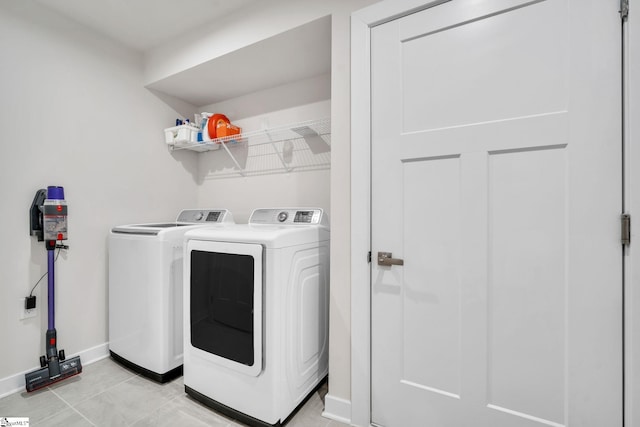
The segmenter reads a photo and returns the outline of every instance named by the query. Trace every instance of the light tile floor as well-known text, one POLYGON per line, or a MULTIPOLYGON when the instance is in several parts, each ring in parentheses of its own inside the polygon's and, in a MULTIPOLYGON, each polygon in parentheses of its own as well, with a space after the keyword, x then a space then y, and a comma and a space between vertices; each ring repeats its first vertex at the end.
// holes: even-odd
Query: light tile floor
MULTIPOLYGON (((172 426, 194 426, 235 427, 243 424, 218 413, 194 400, 185 394, 182 376, 167 384, 159 384, 137 374, 108 358, 83 367, 83 372, 79 375, 61 382, 51 387, 31 393, 19 392, 0 399, 0 417, 28 417, 31 427, 137 426, 172 426)), ((344 427, 344 424, 322 417, 324 395, 327 391, 326 384, 311 396, 288 423, 288 427, 344 427)))

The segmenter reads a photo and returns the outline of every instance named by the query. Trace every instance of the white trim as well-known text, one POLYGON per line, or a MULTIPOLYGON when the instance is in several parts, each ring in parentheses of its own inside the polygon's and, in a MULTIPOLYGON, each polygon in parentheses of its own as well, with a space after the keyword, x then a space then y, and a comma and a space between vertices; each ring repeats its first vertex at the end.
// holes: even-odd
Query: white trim
MULTIPOLYGON (((34 367, 25 371, 0 379, 0 399, 16 392, 25 391, 25 374, 41 368, 39 366, 34 366, 34 367)), ((104 343, 99 345, 82 351, 75 355, 69 355, 69 357, 76 356, 80 356, 82 366, 84 367, 107 357, 109 357, 109 352, 108 343, 104 343)))
POLYGON ((323 417, 346 424, 351 424, 351 403, 350 401, 327 394, 325 397, 325 408, 322 414, 323 417))
MULTIPOLYGON (((632 217, 632 221, 636 222, 640 217, 636 212, 640 211, 640 199, 638 192, 640 185, 640 169, 636 167, 640 161, 640 153, 638 136, 640 132, 640 122, 636 119, 640 110, 640 80, 637 75, 640 70, 640 56, 637 51, 637 47, 640 43, 640 32, 634 25, 637 18, 635 13, 630 13, 624 29, 625 47, 625 56, 624 71, 626 92, 624 109, 625 119, 625 127, 623 131, 625 142, 625 209, 632 217)), ((640 288, 638 284, 640 280, 640 260, 636 246, 640 243, 640 233, 636 232, 637 226, 631 232, 631 245, 625 249, 625 320, 625 425, 632 426, 640 425, 640 364, 638 358, 640 351, 640 288)))
POLYGON ((361 18, 369 8, 362 13, 352 14, 351 23, 351 205, 351 351, 351 424, 357 426, 368 426, 370 422, 370 289, 370 271, 366 256, 370 249, 370 26, 361 18))
POLYGON ((351 20, 351 193, 351 318, 352 325, 351 358, 351 424, 357 426, 370 426, 371 420, 371 364, 370 319, 371 315, 370 268, 365 255, 371 250, 370 197, 371 193, 370 160, 370 107, 370 29, 375 26, 406 15, 444 2, 449 0, 385 0, 353 13, 351 20))
POLYGON ((353 15, 370 28, 408 15, 452 0, 386 0, 372 5, 363 9, 356 11, 353 15))

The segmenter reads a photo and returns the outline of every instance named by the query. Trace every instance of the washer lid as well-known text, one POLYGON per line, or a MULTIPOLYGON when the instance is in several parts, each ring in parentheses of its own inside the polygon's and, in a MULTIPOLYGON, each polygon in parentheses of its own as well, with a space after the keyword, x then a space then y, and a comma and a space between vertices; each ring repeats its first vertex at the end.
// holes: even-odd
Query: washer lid
POLYGON ((192 225, 194 224, 182 223, 177 223, 172 223, 144 224, 136 224, 121 226, 114 227, 112 230, 113 233, 137 234, 142 235, 157 235, 161 231, 165 229, 192 225))
POLYGON ((117 233, 141 235, 158 235, 161 231, 174 229, 180 227, 200 225, 229 224, 234 224, 233 216, 227 209, 187 209, 180 212, 175 222, 136 224, 117 226, 112 229, 112 233, 117 233))

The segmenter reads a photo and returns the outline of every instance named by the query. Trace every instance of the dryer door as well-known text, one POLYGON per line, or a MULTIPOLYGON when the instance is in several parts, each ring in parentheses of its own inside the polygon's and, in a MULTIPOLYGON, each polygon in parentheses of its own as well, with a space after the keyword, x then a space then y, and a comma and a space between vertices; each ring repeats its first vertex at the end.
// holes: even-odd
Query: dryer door
POLYGON ((260 244, 230 243, 194 240, 189 240, 187 244, 188 266, 188 312, 184 318, 189 324, 188 330, 190 343, 196 352, 218 364, 252 376, 258 376, 262 369, 262 299, 263 280, 262 257, 263 248, 260 244))

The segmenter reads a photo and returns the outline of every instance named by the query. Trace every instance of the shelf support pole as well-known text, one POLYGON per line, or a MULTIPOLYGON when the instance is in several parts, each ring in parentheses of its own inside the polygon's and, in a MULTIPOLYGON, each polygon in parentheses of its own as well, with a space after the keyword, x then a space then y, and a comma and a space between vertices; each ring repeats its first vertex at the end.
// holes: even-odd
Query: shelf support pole
POLYGON ((273 140, 270 133, 266 131, 266 136, 268 139, 270 144, 273 148, 274 151, 278 157, 282 165, 286 171, 287 172, 291 172, 292 168, 287 166, 287 165, 282 155, 278 150, 276 145, 273 140))
POLYGON ((238 169, 238 173, 242 176, 246 176, 242 169, 242 168, 226 145, 226 142, 222 142, 219 144, 221 144, 223 148, 227 153, 234 163, 235 165, 238 169))

